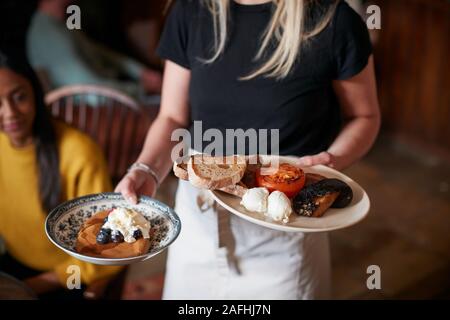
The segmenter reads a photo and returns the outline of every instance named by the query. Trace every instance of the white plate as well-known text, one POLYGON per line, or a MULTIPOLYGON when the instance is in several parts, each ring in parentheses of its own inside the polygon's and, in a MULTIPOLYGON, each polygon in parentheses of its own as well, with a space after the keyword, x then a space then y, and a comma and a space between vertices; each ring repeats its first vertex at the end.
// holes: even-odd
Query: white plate
MULTIPOLYGON (((353 199, 347 207, 339 209, 329 208, 322 217, 317 218, 298 216, 294 211, 291 215, 288 223, 276 222, 260 213, 248 211, 240 204, 241 198, 216 190, 210 191, 214 199, 222 206, 234 214, 246 220, 265 227, 277 230, 289 232, 322 232, 336 230, 346 228, 359 222, 366 217, 369 212, 370 206, 370 201, 367 194, 360 185, 347 176, 331 168, 321 165, 302 169, 307 173, 314 173, 322 175, 328 178, 336 178, 346 182, 352 188, 353 194, 353 199)), ((288 163, 295 164, 296 157, 279 157, 281 163, 288 163)), ((268 162, 272 156, 260 156, 264 164, 268 162)))
POLYGON ((179 235, 181 228, 181 223, 177 214, 168 206, 152 198, 144 196, 139 197, 139 203, 136 205, 131 205, 118 193, 100 193, 85 196, 71 200, 61 204, 51 211, 46 219, 45 228, 46 233, 51 242, 68 254, 80 260, 101 265, 126 265, 146 260, 158 254, 168 247, 179 235), (83 223, 93 215, 98 212, 114 208, 123 207, 132 209, 143 214, 148 221, 150 221, 154 233, 149 250, 146 254, 139 256, 123 258, 102 258, 81 254, 75 251, 75 247, 78 233, 83 223))

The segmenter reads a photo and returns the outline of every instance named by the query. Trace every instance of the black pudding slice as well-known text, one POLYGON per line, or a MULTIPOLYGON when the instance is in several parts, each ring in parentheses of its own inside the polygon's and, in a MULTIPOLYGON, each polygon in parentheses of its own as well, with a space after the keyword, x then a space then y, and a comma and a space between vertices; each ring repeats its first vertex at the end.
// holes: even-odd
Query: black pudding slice
POLYGON ((120 231, 116 231, 111 234, 111 238, 114 243, 120 243, 124 241, 124 237, 120 231))
POLYGON ((341 180, 337 179, 324 179, 324 180, 317 182, 320 183, 322 182, 322 187, 333 190, 334 191, 338 191, 339 193, 338 197, 336 199, 331 206, 333 208, 343 208, 347 206, 352 201, 353 197, 353 193, 351 188, 348 184, 341 180))
POLYGON ((331 206, 333 208, 344 208, 350 203, 353 198, 353 193, 351 188, 343 181, 336 179, 325 179, 304 187, 293 199, 293 210, 301 215, 311 216, 316 208, 316 200, 318 197, 322 197, 330 193, 339 192, 338 196, 331 206))

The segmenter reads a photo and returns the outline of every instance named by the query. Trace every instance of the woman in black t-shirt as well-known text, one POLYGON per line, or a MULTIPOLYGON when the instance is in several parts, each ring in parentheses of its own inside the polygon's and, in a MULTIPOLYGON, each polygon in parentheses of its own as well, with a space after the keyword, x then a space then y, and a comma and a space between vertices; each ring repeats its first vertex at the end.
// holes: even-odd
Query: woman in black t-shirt
MULTIPOLYGON (((367 29, 361 18, 344 1, 238 0, 177 0, 168 18, 158 50, 159 55, 166 60, 160 113, 150 129, 138 162, 148 165, 156 176, 140 170, 131 170, 118 185, 117 190, 135 203, 137 194, 154 194, 158 179, 162 179, 171 168, 171 151, 176 142, 170 141, 171 133, 180 127, 192 129, 195 121, 201 121, 202 130, 214 129, 225 134, 228 129, 279 129, 279 142, 276 146, 280 154, 299 156, 299 166, 323 164, 340 170, 346 168, 366 154, 372 145, 378 132, 380 120, 371 47, 367 29)), ((226 213, 214 204, 201 207, 197 204, 204 199, 202 193, 186 182, 180 181, 176 198, 176 209, 184 223, 180 238, 170 247, 163 298, 176 299, 307 299, 328 297, 330 280, 328 241, 326 234, 290 234, 263 228, 226 213)), ((207 142, 192 145, 193 151, 202 152, 207 142)), ((237 148, 229 149, 224 142, 223 154, 235 153, 237 148)), ((252 146, 245 145, 246 153, 252 146)), ((278 151, 269 149, 269 154, 278 151)))

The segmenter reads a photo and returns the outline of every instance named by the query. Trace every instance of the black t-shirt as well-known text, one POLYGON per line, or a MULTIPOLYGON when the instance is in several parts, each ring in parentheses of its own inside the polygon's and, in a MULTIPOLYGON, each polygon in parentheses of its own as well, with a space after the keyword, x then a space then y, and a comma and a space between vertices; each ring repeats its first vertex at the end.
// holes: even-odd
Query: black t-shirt
MULTIPOLYGON (((261 37, 270 20, 274 6, 272 2, 256 5, 242 5, 230 0, 230 10, 231 16, 228 32, 228 38, 224 52, 213 64, 205 64, 201 60, 212 56, 214 39, 212 19, 208 9, 198 0, 177 0, 168 17, 157 52, 161 58, 169 60, 191 71, 191 79, 189 93, 191 123, 202 120, 202 130, 219 129, 223 134, 225 146, 225 129, 279 129, 279 152, 283 155, 298 155, 313 154, 326 150, 335 138, 341 128, 341 119, 340 108, 332 88, 332 80, 349 78, 359 73, 367 64, 372 49, 366 25, 357 13, 343 1, 339 3, 330 24, 319 34, 302 46, 300 57, 288 76, 280 80, 262 76, 249 80, 238 79, 249 74, 265 61, 255 61, 254 58, 261 44, 261 37)), ((308 14, 310 18, 308 25, 313 25, 330 1, 318 1, 320 5, 310 10, 308 14)), ((205 141, 201 151, 211 142, 205 141)), ((272 152, 269 139, 268 153, 272 152)), ((228 149, 227 154, 237 151, 228 149)), ((200 147, 192 145, 196 150, 200 147)))

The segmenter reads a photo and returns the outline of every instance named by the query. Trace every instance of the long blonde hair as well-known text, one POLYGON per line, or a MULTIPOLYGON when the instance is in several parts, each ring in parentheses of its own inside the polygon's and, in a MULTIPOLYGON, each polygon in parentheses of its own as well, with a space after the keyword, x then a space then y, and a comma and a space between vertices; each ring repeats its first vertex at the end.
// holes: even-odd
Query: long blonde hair
MULTIPOLYGON (((311 30, 305 31, 306 9, 306 5, 316 5, 315 0, 272 0, 276 7, 274 11, 269 24, 263 34, 260 48, 256 54, 255 61, 261 59, 272 40, 276 40, 277 45, 272 55, 258 68, 249 74, 240 78, 242 80, 248 80, 256 77, 262 75, 266 77, 280 79, 286 77, 293 67, 299 55, 303 43, 310 38, 320 33, 329 23, 336 7, 338 1, 333 1, 333 3, 327 10, 318 23, 313 26, 311 30)), ((229 18, 229 12, 230 2, 235 0, 202 0, 204 4, 209 10, 212 16, 214 28, 214 52, 212 57, 202 60, 207 64, 215 61, 224 51, 227 35, 227 22, 229 18)))

